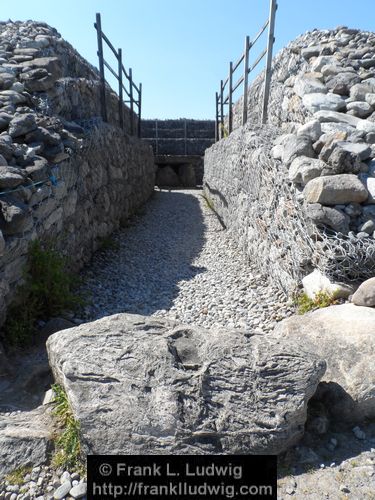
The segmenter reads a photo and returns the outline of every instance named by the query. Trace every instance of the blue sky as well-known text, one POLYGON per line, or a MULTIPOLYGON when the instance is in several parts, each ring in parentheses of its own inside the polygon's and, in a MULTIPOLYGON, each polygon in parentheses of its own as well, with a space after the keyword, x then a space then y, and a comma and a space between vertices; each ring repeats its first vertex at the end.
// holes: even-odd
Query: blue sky
MULTIPOLYGON (((122 47, 126 67, 132 66, 135 82, 143 83, 143 116, 147 118, 214 118, 214 96, 221 80, 227 77, 229 60, 237 60, 242 52, 245 35, 253 37, 268 16, 269 0, 64 0, 60 2, 48 0, 0 0, 0 10, 1 20, 24 20, 31 19, 44 21, 53 26, 89 61, 97 67, 96 44, 96 35, 93 25, 96 11, 101 13, 103 29, 115 47, 122 47)), ((375 31, 375 0, 278 0, 279 6, 276 19, 276 52, 299 34, 314 28, 332 28, 342 24, 367 30, 375 31)), ((252 57, 253 61, 267 42, 262 37, 252 57)))

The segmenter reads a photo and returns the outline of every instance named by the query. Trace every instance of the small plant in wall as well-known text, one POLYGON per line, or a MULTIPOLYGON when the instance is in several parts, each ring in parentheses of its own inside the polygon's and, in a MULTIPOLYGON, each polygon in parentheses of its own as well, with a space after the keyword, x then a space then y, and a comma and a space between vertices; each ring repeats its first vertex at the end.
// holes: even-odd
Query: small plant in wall
POLYGON ((297 307, 297 313, 301 315, 306 313, 320 308, 324 308, 339 303, 335 296, 326 292, 322 291, 315 294, 314 298, 310 298, 307 294, 303 292, 295 295, 294 302, 297 307))
POLYGON ((36 323, 38 319, 46 319, 52 316, 56 316, 64 311, 76 309, 84 304, 83 298, 74 291, 78 281, 77 277, 68 271, 67 259, 58 253, 52 243, 42 243, 37 240, 30 244, 26 266, 24 270, 24 282, 18 289, 17 298, 8 310, 7 320, 4 327, 6 338, 10 345, 22 346, 30 342, 36 331, 36 323))

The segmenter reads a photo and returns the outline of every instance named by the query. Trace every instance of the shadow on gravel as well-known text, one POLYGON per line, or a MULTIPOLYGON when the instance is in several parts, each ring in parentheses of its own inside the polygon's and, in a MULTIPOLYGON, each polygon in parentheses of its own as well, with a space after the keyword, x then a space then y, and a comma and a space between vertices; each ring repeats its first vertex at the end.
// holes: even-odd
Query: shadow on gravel
POLYGON ((180 191, 156 191, 151 199, 146 205, 142 216, 130 221, 130 227, 120 230, 114 237, 117 249, 108 253, 104 256, 95 256, 89 269, 89 280, 86 272, 83 273, 94 304, 96 309, 92 311, 94 319, 121 312, 148 315, 160 310, 169 310, 179 292, 178 282, 191 280, 198 274, 205 272, 205 268, 193 266, 193 262, 200 252, 205 242, 205 229, 204 220, 198 196, 180 191))

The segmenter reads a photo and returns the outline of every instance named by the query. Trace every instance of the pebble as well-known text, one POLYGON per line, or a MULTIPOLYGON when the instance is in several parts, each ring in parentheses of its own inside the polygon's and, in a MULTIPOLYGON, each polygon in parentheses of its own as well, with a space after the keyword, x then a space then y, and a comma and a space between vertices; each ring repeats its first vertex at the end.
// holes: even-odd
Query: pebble
POLYGON ((61 500, 66 497, 72 488, 71 482, 70 481, 66 481, 56 490, 53 496, 54 499, 57 500, 61 500))
POLYGON ((360 440, 365 440, 366 438, 366 434, 357 426, 353 428, 352 431, 356 438, 360 440))

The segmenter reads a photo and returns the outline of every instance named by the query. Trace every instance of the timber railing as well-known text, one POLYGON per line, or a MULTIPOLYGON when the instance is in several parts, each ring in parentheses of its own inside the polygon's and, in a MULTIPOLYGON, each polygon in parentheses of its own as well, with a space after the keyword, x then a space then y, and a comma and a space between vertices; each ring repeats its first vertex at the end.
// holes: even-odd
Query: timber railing
POLYGON ((240 57, 235 63, 230 62, 229 67, 229 74, 225 81, 221 80, 220 87, 220 91, 216 93, 215 97, 216 107, 216 116, 215 139, 217 141, 225 136, 224 115, 224 106, 228 105, 228 133, 231 133, 233 129, 233 94, 243 83, 243 97, 242 120, 242 125, 246 124, 248 117, 248 89, 249 75, 266 55, 266 63, 261 123, 265 124, 267 120, 267 112, 270 88, 272 56, 273 46, 275 40, 274 36, 275 16, 277 8, 277 4, 276 0, 270 0, 270 6, 269 17, 253 40, 251 41, 248 35, 245 39, 245 46, 244 51, 240 57), (255 44, 268 27, 268 38, 267 47, 263 50, 254 63, 250 65, 249 61, 250 57, 250 51, 255 44), (240 67, 243 62, 243 73, 236 83, 234 83, 234 75, 236 71, 240 67))
POLYGON ((137 127, 137 134, 139 138, 141 134, 141 114, 142 92, 142 85, 140 82, 139 87, 133 82, 132 69, 127 72, 122 61, 122 48, 116 50, 108 38, 102 30, 101 21, 101 16, 98 12, 96 15, 96 22, 94 26, 97 32, 98 49, 97 54, 99 59, 100 87, 101 114, 104 122, 108 121, 107 115, 106 98, 106 93, 105 68, 118 80, 118 107, 119 121, 121 128, 124 128, 124 104, 129 104, 131 113, 130 116, 130 132, 133 136, 135 132, 134 120, 135 112, 134 107, 137 107, 138 122, 137 127), (107 45, 114 55, 117 61, 117 70, 113 69, 104 58, 103 41, 107 45), (127 100, 122 99, 124 92, 128 98, 127 100), (124 81, 128 81, 128 90, 124 84, 124 81))

